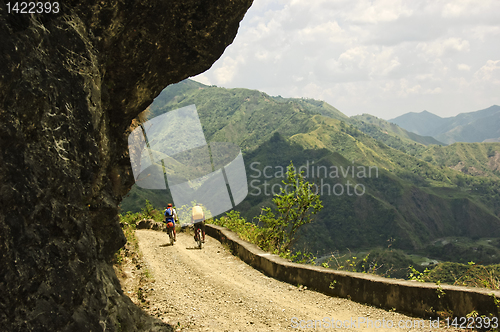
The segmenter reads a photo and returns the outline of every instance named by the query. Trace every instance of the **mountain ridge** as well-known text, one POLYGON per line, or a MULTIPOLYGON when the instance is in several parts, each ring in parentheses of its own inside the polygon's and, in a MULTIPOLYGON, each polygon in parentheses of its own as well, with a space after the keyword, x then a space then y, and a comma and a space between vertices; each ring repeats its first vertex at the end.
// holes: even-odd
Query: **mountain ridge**
POLYGON ((429 112, 425 111, 418 113, 413 112, 407 113, 392 119, 387 120, 409 131, 420 135, 431 136, 437 140, 449 144, 457 142, 465 142, 472 143, 493 140, 500 138, 500 106, 493 105, 488 108, 476 111, 458 114, 457 116, 443 118, 429 112))

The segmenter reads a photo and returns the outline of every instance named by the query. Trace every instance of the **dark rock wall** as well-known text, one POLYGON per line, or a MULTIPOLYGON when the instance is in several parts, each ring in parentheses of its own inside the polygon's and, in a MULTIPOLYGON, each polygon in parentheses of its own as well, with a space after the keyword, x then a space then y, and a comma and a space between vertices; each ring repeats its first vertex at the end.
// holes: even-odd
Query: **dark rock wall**
POLYGON ((127 151, 127 130, 132 120, 151 103, 153 98, 166 86, 208 69, 235 37, 240 22, 252 0, 88 1, 61 1, 59 13, 30 14, 8 13, 5 0, 0 1, 0 306, 0 325, 3 331, 104 331, 169 330, 166 326, 147 317, 123 295, 110 263, 113 253, 123 245, 125 240, 117 219, 117 204, 133 183, 127 151))

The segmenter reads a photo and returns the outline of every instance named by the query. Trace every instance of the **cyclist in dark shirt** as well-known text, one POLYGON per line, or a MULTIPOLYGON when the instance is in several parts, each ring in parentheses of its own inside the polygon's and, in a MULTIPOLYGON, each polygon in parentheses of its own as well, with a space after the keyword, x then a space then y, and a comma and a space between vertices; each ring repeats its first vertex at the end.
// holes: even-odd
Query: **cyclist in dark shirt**
POLYGON ((169 222, 172 222, 173 224, 173 229, 174 241, 176 241, 175 221, 178 220, 176 212, 171 203, 169 203, 166 208, 164 214, 165 218, 164 220, 166 224, 167 222, 167 226, 169 222))

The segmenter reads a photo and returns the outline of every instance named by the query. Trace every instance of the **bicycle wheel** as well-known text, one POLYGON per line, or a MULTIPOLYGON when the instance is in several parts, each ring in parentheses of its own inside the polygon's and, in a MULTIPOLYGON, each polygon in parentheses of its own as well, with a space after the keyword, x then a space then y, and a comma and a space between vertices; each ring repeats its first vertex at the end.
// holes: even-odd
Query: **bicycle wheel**
POLYGON ((196 238, 198 247, 200 250, 202 247, 202 233, 200 228, 199 227, 196 231, 196 236, 197 234, 196 238))
POLYGON ((170 245, 173 246, 174 242, 174 238, 172 229, 170 229, 168 233, 169 233, 170 241, 170 245))

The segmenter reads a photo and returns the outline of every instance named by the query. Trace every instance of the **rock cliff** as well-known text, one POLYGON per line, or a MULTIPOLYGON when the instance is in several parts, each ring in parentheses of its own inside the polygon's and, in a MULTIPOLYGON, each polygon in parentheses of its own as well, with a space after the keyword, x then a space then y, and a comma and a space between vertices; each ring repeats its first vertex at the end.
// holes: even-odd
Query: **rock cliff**
POLYGON ((0 295, 0 325, 3 331, 111 331, 167 330, 171 328, 144 315, 122 292, 110 263, 112 256, 124 243, 125 239, 118 223, 117 204, 133 183, 127 149, 127 130, 132 120, 151 103, 153 99, 165 86, 205 71, 216 61, 234 38, 241 20, 252 0, 173 0, 167 1, 153 0, 69 1, 59 2, 59 10, 38 14, 24 14, 8 11, 7 2, 0 0, 0 295))

